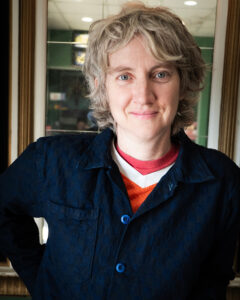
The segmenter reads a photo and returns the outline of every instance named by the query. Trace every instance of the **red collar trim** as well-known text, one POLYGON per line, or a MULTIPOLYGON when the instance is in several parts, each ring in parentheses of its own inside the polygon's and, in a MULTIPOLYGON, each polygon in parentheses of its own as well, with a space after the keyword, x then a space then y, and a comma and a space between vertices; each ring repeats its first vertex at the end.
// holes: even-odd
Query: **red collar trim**
POLYGON ((117 144, 115 146, 117 151, 122 158, 129 164, 139 172, 143 175, 146 175, 160 170, 165 168, 169 166, 175 162, 178 156, 179 152, 179 146, 174 144, 173 144, 170 150, 162 157, 156 160, 144 161, 136 159, 122 151, 117 144))

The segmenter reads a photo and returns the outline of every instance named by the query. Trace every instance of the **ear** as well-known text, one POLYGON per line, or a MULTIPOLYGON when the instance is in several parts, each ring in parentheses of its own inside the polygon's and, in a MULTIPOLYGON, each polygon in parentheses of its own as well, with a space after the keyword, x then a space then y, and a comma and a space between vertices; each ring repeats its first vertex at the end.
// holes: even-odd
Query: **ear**
POLYGON ((97 78, 95 78, 94 81, 95 84, 95 88, 97 88, 99 83, 97 78))

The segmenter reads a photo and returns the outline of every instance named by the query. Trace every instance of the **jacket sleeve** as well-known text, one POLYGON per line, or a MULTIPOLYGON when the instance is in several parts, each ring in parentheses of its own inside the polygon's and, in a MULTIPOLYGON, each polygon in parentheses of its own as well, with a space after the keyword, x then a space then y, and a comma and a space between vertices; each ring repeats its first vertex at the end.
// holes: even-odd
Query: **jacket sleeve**
POLYGON ((231 199, 226 206, 225 216, 221 231, 212 251, 206 262, 203 262, 202 269, 198 283, 188 300, 226 300, 226 292, 229 281, 234 279, 235 275, 233 268, 233 261, 236 250, 237 240, 239 236, 240 226, 240 185, 238 180, 237 188, 235 185, 235 188, 229 196, 231 199))
POLYGON ((20 156, 4 173, 0 175, 0 252, 10 259, 13 267, 25 283, 30 293, 32 292, 43 252, 44 246, 39 244, 39 232, 33 217, 41 217, 41 208, 40 201, 41 187, 39 178, 37 165, 38 157, 35 143, 32 143, 20 156))

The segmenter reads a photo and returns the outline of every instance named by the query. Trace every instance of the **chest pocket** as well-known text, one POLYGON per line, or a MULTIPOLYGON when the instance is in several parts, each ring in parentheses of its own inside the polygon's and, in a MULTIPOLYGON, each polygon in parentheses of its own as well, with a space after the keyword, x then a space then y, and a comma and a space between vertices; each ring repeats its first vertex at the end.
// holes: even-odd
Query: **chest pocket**
POLYGON ((50 202, 48 209, 48 216, 49 236, 46 249, 49 260, 53 265, 52 267, 56 271, 55 275, 65 286, 68 281, 68 285, 78 285, 86 281, 91 278, 91 276, 95 247, 97 230, 98 216, 98 211, 75 208, 60 205, 50 202))

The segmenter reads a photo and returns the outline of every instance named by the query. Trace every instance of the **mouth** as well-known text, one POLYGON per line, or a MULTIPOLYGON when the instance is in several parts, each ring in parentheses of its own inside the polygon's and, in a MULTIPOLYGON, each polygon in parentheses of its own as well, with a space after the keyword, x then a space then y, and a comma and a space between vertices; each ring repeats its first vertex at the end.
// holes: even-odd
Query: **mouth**
POLYGON ((146 111, 142 112, 131 112, 130 114, 136 117, 144 119, 148 119, 152 118, 156 116, 158 112, 156 111, 146 111))

